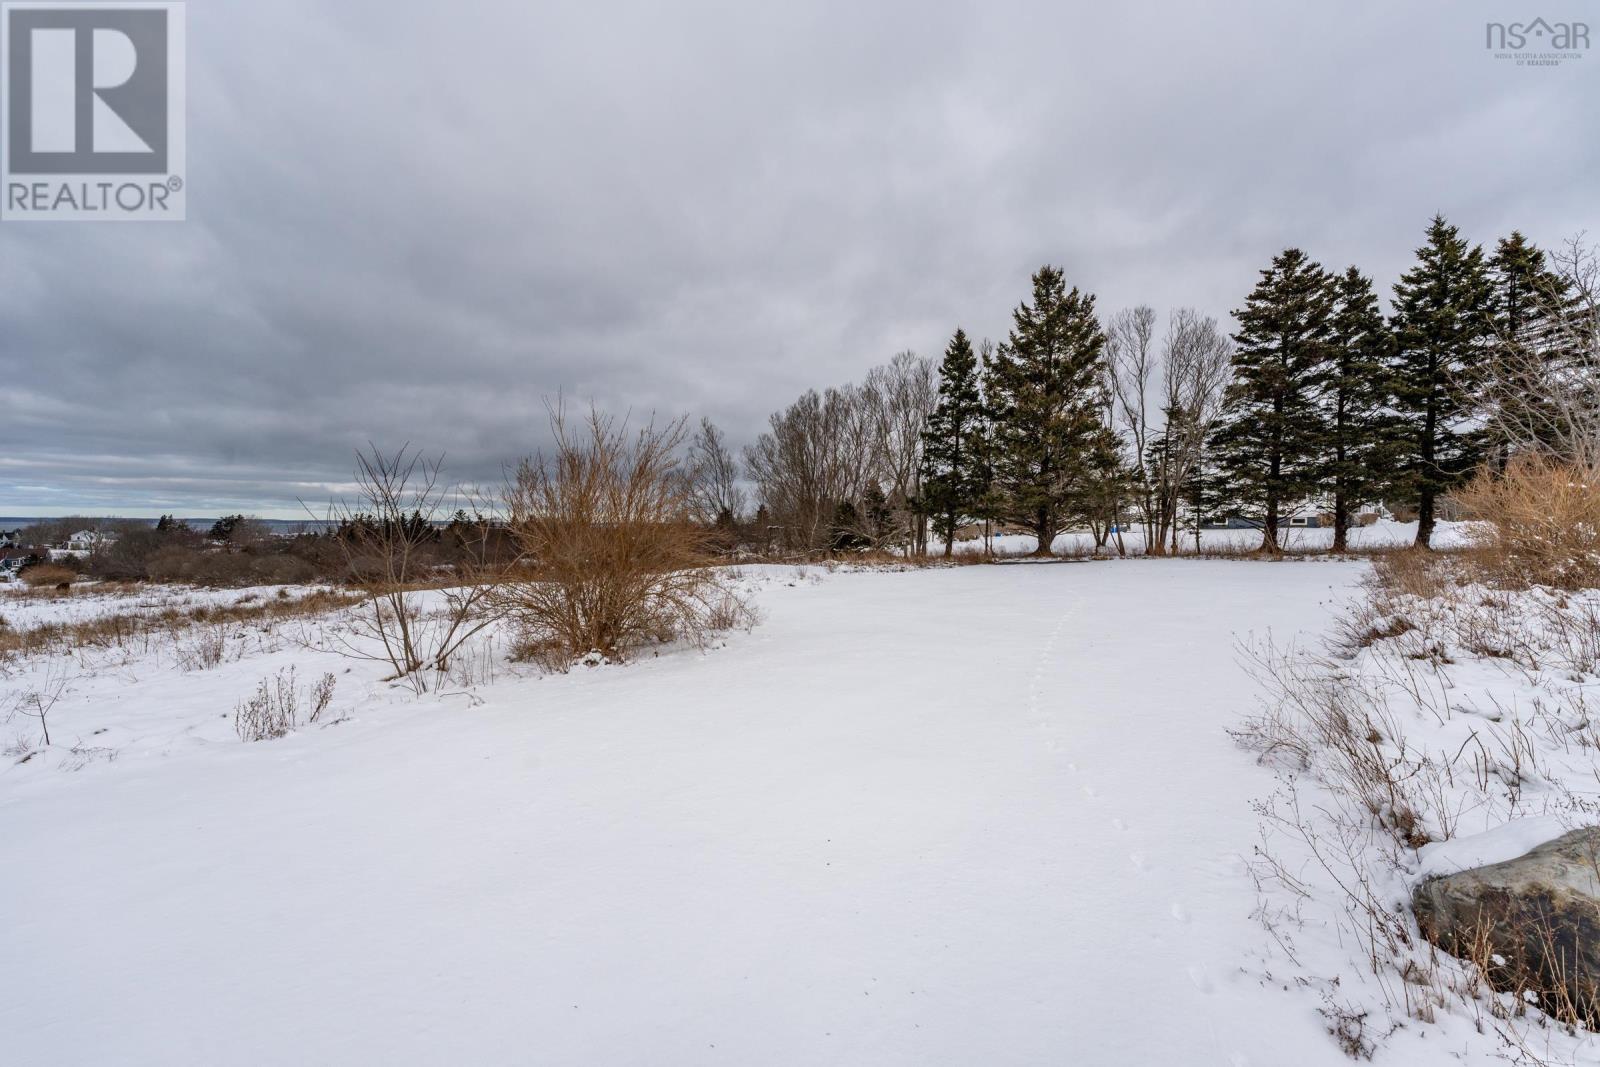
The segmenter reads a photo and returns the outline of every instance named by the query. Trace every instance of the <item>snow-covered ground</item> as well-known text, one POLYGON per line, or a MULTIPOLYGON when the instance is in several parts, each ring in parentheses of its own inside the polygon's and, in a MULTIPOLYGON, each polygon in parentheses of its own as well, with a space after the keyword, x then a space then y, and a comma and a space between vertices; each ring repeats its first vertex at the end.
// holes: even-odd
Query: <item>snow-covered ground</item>
POLYGON ((1261 887, 1260 917, 1274 935, 1263 946, 1257 971, 1321 998, 1330 1014, 1343 1018, 1355 1046, 1412 1063, 1422 1047, 1446 1045, 1484 1056, 1483 1034, 1491 1035, 1514 1063, 1600 1064, 1600 1042, 1527 1009, 1537 996, 1490 989, 1477 971, 1422 942, 1408 905, 1414 888, 1425 878, 1510 860, 1573 829, 1597 823, 1600 728, 1591 700, 1600 675, 1600 591, 1509 590, 1476 584, 1445 557, 1428 569, 1434 577, 1380 584, 1354 604, 1333 642, 1295 649, 1256 647, 1265 704, 1241 737, 1281 771, 1278 788, 1260 804, 1264 830, 1255 865, 1261 887))
MULTIPOLYGON (((1418 524, 1381 520, 1372 525, 1351 529, 1348 540, 1352 550, 1401 547, 1414 543, 1418 524)), ((1204 552, 1250 551, 1260 546, 1262 535, 1259 530, 1242 529, 1204 529, 1200 535, 1200 546, 1204 552)), ((1280 532, 1280 545, 1288 552, 1322 551, 1331 547, 1334 532, 1331 527, 1319 528, 1286 526, 1280 532)), ((1467 545, 1473 524, 1465 522, 1440 522, 1436 527, 1432 543, 1436 548, 1456 548, 1467 545)), ((1089 554, 1094 546, 1094 537, 1086 531, 1073 531, 1058 536, 1052 545, 1053 551, 1065 555, 1089 554)), ((995 553, 1008 555, 1029 554, 1037 547, 1037 539, 1031 535, 1009 534, 993 538, 995 553)), ((1124 531, 1121 538, 1123 550, 1130 555, 1143 553, 1143 530, 1134 525, 1124 531)), ((981 553, 985 548, 981 540, 957 541, 955 551, 961 553, 981 553)), ((1189 532, 1180 537, 1180 551, 1187 553, 1195 551, 1194 532, 1189 532)), ((1114 536, 1108 550, 1115 554, 1118 545, 1114 536)))
POLYGON ((169 610, 184 611, 204 607, 222 607, 259 602, 274 597, 299 598, 323 586, 287 586, 232 588, 208 588, 177 585, 127 585, 86 582, 75 585, 68 593, 58 594, 51 590, 34 590, 21 583, 0 585, 0 616, 8 626, 24 629, 47 624, 70 624, 117 614, 153 614, 169 610))
MULTIPOLYGON (((857 573, 748 568, 764 621, 716 648, 543 677, 488 645, 445 692, 420 697, 382 682, 378 665, 342 658, 315 632, 235 633, 219 666, 185 670, 177 656, 33 661, 2 683, 14 694, 64 678, 49 722, 59 753, 0 760, 0 1061, 10 1064, 92 1063, 991 1064, 1344 1064, 1316 1000, 1262 970, 1266 939, 1247 865, 1259 825, 1251 806, 1276 780, 1226 734, 1256 702, 1256 685, 1236 656, 1236 636, 1315 641, 1366 570, 1366 564, 1146 560, 857 573), (338 687, 322 723, 277 740, 243 744, 232 733, 232 707, 292 664, 302 685, 333 671, 338 687)), ((1459 1065, 1495 1048, 1410 1041, 1398 1063, 1459 1065)), ((14 752, 37 751, 34 719, 13 716, 14 752)))

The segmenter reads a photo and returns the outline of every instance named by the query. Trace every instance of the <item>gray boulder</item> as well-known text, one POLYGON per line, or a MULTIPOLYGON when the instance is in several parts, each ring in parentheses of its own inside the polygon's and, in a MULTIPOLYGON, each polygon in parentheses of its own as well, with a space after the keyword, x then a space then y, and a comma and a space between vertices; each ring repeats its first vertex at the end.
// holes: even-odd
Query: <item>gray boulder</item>
POLYGON ((1521 994, 1531 990, 1545 1010, 1570 1022, 1600 1023, 1600 826, 1572 831, 1515 859, 1425 880, 1414 890, 1413 903, 1422 934, 1446 951, 1480 965, 1495 988, 1521 994))

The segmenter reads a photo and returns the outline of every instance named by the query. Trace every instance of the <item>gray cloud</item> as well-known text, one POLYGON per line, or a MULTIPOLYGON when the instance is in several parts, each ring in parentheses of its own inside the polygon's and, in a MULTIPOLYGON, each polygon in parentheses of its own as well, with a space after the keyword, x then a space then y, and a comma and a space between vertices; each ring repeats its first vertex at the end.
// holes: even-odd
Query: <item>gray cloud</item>
POLYGON ((709 414, 740 440, 803 388, 853 379, 900 348, 936 353, 955 325, 998 338, 1037 264, 1058 262, 1108 310, 1134 302, 1196 306, 1225 317, 1275 250, 1294 243, 1336 267, 1355 261, 1387 287, 1405 266, 1430 214, 1442 210, 1479 241, 1518 227, 1547 245, 1593 223, 1598 55, 1550 69, 1516 68, 1484 54, 1483 23, 1504 7, 1457 3, 1301 5, 822 4, 537 4, 198 0, 189 5, 189 221, 173 225, 0 225, 0 515, 75 511, 298 514, 295 498, 323 499, 347 479, 351 449, 369 440, 447 450, 458 475, 481 479, 540 444, 544 397, 560 392, 622 410, 709 414))

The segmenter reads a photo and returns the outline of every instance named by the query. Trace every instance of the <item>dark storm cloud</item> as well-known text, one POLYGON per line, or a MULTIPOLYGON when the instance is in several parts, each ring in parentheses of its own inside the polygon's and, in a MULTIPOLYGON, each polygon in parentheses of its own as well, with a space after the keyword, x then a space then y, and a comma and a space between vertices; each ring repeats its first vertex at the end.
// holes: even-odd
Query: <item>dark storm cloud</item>
MULTIPOLYGON (((1496 7, 1454 3, 1394 5, 730 4, 251 3, 197 0, 189 5, 189 221, 170 225, 42 224, 0 226, 0 515, 78 510, 297 513, 296 499, 324 499, 347 478, 350 450, 369 440, 447 450, 459 475, 492 480, 502 462, 539 446, 544 397, 559 393, 637 412, 710 414, 741 440, 803 388, 849 380, 903 347, 934 354, 954 326, 998 337, 1037 264, 1057 261, 1108 310, 1131 303, 1192 304, 1224 317, 1273 251, 1296 243, 1334 267, 1354 261, 1389 286, 1437 209, 1484 242, 1516 226, 1548 245, 1593 223, 1598 55, 1551 69, 1518 68, 1485 55, 1482 28, 1496 7)), ((1545 17, 1583 18, 1572 4, 1545 17)))

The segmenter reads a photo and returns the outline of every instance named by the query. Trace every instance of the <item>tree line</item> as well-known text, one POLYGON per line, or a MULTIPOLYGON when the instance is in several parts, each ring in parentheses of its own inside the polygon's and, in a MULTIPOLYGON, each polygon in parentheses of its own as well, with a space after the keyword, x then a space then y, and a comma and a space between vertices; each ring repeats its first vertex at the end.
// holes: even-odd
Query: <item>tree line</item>
POLYGON ((1502 465, 1519 450, 1591 448, 1600 424, 1600 357, 1596 356, 1595 256, 1577 238, 1550 255, 1515 231, 1488 252, 1436 215, 1414 262, 1393 287, 1387 315, 1371 277, 1355 266, 1330 271, 1297 247, 1276 254, 1233 315, 1238 325, 1230 337, 1214 319, 1188 307, 1172 312, 1163 331, 1154 310, 1142 305, 1100 319, 1093 294, 1071 285, 1054 265, 1039 268, 1003 342, 977 341, 956 328, 938 364, 905 351, 855 385, 808 392, 776 414, 739 464, 717 427, 705 420, 691 450, 698 502, 706 521, 749 530, 773 547, 799 551, 892 548, 924 554, 934 536, 948 555, 958 533, 973 524, 1030 531, 1042 555, 1064 530, 1087 528, 1099 549, 1126 550, 1124 532, 1137 528, 1149 554, 1173 553, 1208 521, 1233 515, 1262 530, 1262 551, 1279 552, 1290 517, 1311 506, 1332 514, 1335 551, 1343 551, 1362 507, 1379 503, 1417 516, 1417 545, 1429 546, 1445 499, 1484 465, 1502 465), (754 485, 755 512, 746 513, 745 480, 754 485))

